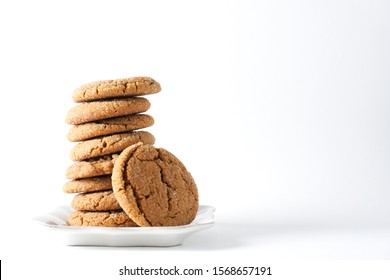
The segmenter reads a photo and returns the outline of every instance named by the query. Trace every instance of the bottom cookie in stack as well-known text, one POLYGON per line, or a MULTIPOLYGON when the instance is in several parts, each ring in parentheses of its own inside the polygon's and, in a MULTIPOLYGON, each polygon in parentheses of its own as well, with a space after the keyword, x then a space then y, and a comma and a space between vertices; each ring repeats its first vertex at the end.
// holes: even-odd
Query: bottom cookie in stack
POLYGON ((129 218, 125 212, 121 211, 101 211, 97 212, 85 211, 74 211, 69 217, 67 223, 70 226, 90 226, 113 227, 136 227, 137 225, 129 218))

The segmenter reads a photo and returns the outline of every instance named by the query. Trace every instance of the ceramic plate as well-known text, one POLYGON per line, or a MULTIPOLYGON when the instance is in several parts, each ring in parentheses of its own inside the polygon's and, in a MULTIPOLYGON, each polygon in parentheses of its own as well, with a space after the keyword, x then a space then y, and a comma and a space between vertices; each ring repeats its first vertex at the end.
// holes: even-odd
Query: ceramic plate
POLYGON ((66 225, 66 221, 68 217, 74 210, 68 206, 59 207, 53 211, 45 215, 36 218, 34 220, 58 233, 63 235, 63 239, 67 245, 102 246, 174 246, 182 244, 185 239, 192 234, 201 230, 207 229, 213 226, 214 222, 214 214, 215 208, 211 206, 200 205, 199 210, 195 219, 191 224, 182 226, 166 227, 79 227, 66 225))

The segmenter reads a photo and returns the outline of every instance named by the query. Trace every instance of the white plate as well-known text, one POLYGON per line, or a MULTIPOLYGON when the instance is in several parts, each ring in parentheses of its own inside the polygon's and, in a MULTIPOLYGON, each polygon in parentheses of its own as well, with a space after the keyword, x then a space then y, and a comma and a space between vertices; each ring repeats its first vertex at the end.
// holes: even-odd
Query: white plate
POLYGON ((79 227, 66 225, 66 221, 68 217, 73 211, 71 207, 67 206, 62 206, 47 214, 36 218, 34 220, 62 235, 66 245, 104 246, 174 246, 182 244, 185 238, 198 231, 210 228, 214 223, 214 214, 215 208, 211 206, 200 205, 196 218, 191 224, 182 226, 165 227, 79 227))

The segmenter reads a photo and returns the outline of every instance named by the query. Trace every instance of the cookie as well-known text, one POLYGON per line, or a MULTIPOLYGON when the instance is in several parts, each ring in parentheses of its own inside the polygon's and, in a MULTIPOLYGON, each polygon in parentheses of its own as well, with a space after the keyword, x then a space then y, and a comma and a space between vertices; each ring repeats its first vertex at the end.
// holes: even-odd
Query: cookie
POLYGON ((115 196, 121 207, 136 224, 140 226, 177 226, 191 223, 194 219, 198 210, 198 194, 197 187, 191 175, 186 169, 184 165, 172 154, 164 149, 138 143, 125 149, 119 156, 114 165, 112 177, 112 183, 115 196))
POLYGON ((111 175, 107 175, 109 176, 104 176, 96 177, 81 179, 73 180, 69 181, 65 184, 63 188, 64 192, 69 193, 85 193, 106 190, 112 190, 111 177, 111 175))
POLYGON ((115 117, 138 113, 147 111, 150 107, 150 103, 147 99, 140 97, 135 97, 131 98, 117 99, 102 101, 97 101, 86 103, 81 104, 74 107, 69 110, 65 119, 66 123, 74 125, 115 117))
POLYGON ((82 102, 105 99, 110 98, 114 98, 128 96, 137 96, 156 93, 161 90, 160 84, 153 79, 149 77, 134 77, 130 78, 113 80, 107 80, 95 82, 90 83, 82 86, 74 91, 72 97, 75 102, 82 102))
POLYGON ((73 142, 82 141, 101 136, 130 131, 145 128, 154 125, 154 119, 150 115, 144 114, 134 114, 121 117, 117 117, 108 119, 100 120, 92 122, 76 125, 71 128, 67 135, 68 139, 73 142))
POLYGON ((75 211, 68 217, 67 224, 70 226, 91 226, 114 227, 133 227, 137 226, 128 216, 125 212, 121 211, 107 211, 101 212, 79 211, 75 211))
POLYGON ((80 194, 76 195, 72 201, 71 205, 73 209, 77 210, 90 211, 103 211, 122 210, 115 197, 112 190, 106 190, 108 191, 103 191, 87 193, 80 194))
POLYGON ((78 179, 87 178, 104 175, 111 174, 113 169, 114 163, 118 156, 117 154, 107 155, 102 157, 75 162, 71 166, 67 168, 66 173, 66 178, 71 179, 78 179))
POLYGON ((126 148, 136 143, 141 142, 145 144, 154 144, 155 140, 154 136, 148 132, 144 131, 135 131, 137 132, 117 134, 94 139, 85 141, 78 144, 71 150, 70 158, 74 161, 84 160, 87 159, 120 152, 126 148))

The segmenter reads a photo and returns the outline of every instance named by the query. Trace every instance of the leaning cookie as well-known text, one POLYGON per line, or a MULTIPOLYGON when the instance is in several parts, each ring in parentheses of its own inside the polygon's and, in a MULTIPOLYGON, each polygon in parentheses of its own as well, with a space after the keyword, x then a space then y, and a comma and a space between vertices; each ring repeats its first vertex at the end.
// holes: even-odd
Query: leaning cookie
POLYGON ((84 193, 76 195, 72 201, 71 205, 73 209, 77 210, 90 211, 103 211, 122 210, 115 197, 112 190, 105 191, 101 191, 88 193, 84 193))
POLYGON ((154 125, 154 119, 150 115, 144 114, 134 114, 125 116, 112 118, 90 122, 73 126, 68 132, 67 137, 70 141, 75 142, 82 141, 101 136, 131 131, 148 127, 154 125))
POLYGON ((71 150, 70 158, 74 161, 78 161, 120 152, 126 148, 136 143, 141 142, 145 144, 154 144, 155 140, 154 136, 150 133, 145 131, 135 131, 137 132, 117 134, 94 139, 85 141, 78 144, 71 150))
POLYGON ((79 211, 75 211, 68 217, 67 224, 70 226, 90 226, 113 227, 133 227, 137 226, 128 216, 127 214, 122 211, 107 211, 101 212, 79 211))
POLYGON ((135 223, 140 226, 177 226, 191 223, 194 219, 198 210, 198 193, 196 185, 191 175, 184 166, 174 155, 163 149, 138 143, 125 149, 119 156, 114 165, 112 177, 112 183, 115 197, 122 208, 135 223))
POLYGON ((156 93, 161 90, 160 84, 153 79, 149 77, 134 77, 130 78, 113 80, 107 80, 95 82, 90 83, 82 86, 74 91, 72 97, 75 102, 83 102, 103 99, 130 96, 137 96, 156 93))
POLYGON ((93 121, 122 116, 137 113, 143 112, 147 111, 150 107, 150 103, 147 99, 140 97, 134 97, 135 98, 112 99, 114 100, 97 101, 86 103, 81 104, 74 107, 69 110, 65 120, 67 124, 76 125, 93 121))

